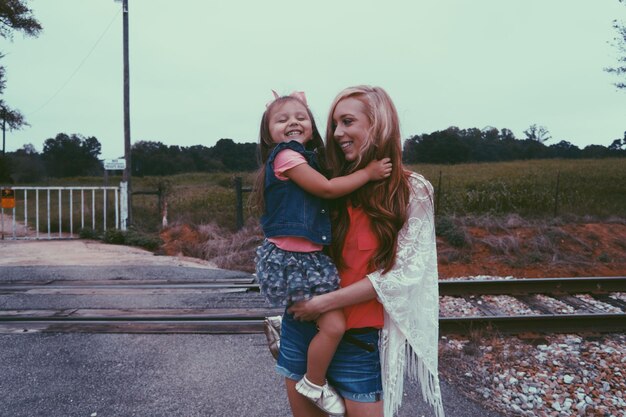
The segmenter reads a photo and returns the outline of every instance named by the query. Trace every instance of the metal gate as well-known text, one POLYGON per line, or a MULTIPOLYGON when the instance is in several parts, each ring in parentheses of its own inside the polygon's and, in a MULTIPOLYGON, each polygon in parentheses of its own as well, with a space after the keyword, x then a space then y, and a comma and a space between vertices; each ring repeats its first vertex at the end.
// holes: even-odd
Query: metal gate
POLYGON ((67 239, 78 238, 79 229, 87 228, 104 231, 111 229, 126 230, 128 218, 128 211, 126 206, 127 184, 123 181, 119 187, 102 186, 98 187, 67 186, 63 187, 30 187, 24 186, 2 187, 13 190, 12 208, 2 208, 0 215, 0 231, 3 239, 67 239))

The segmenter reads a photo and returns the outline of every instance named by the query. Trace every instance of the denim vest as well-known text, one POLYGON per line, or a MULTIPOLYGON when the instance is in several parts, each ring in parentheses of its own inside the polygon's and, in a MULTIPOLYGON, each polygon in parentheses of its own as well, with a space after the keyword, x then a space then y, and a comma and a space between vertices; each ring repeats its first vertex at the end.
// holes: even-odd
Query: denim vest
POLYGON ((319 171, 315 152, 306 150, 302 144, 296 141, 279 143, 271 153, 265 165, 265 179, 264 188, 265 212, 261 218, 261 224, 266 237, 291 236, 303 237, 317 244, 326 245, 331 244, 331 229, 328 204, 326 200, 308 193, 291 180, 284 181, 277 178, 274 173, 274 160, 279 151, 286 149, 291 149, 303 155, 310 166, 319 171))

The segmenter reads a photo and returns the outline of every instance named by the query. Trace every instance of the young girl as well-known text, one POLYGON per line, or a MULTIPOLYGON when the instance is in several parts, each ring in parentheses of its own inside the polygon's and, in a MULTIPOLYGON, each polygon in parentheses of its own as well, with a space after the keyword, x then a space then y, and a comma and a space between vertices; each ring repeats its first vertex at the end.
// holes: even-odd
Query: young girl
MULTIPOLYGON (((265 209, 260 221, 266 238, 256 252, 256 275, 262 292, 272 306, 288 306, 296 302, 309 299, 315 295, 331 292, 338 288, 339 276, 336 268, 328 256, 322 252, 323 246, 331 244, 331 232, 328 205, 325 199, 336 198, 348 194, 369 182, 384 179, 390 175, 391 165, 389 158, 372 162, 364 168, 346 176, 329 180, 321 174, 315 151, 323 150, 323 143, 302 92, 279 98, 274 92, 275 100, 268 104, 261 121, 260 132, 260 153, 264 167, 259 171, 256 190, 256 206, 265 209)), ((345 330, 345 320, 342 310, 338 309, 320 315, 316 321, 319 331, 308 346, 306 375, 302 376, 296 387, 298 392, 312 401, 325 412, 333 416, 343 416, 345 407, 340 396, 326 381, 326 372, 345 330)))

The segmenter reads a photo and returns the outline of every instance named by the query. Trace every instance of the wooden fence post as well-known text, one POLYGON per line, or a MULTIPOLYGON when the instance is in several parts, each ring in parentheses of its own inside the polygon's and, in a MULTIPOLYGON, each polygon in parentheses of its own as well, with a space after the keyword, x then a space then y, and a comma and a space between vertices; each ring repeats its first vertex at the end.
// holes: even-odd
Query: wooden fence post
POLYGON ((557 217, 558 213, 559 197, 560 174, 558 170, 557 175, 556 184, 554 202, 554 217, 557 217))
POLYGON ((242 177, 235 177, 234 182, 235 182, 236 202, 236 227, 239 231, 243 226, 243 204, 242 177))
POLYGON ((439 174, 438 184, 437 187, 435 205, 435 214, 436 216, 439 212, 439 207, 441 204, 441 200, 442 180, 442 171, 440 171, 439 174))
POLYGON ((163 182, 160 182, 157 187, 158 197, 158 207, 162 218, 161 224, 162 230, 168 226, 168 218, 167 220, 168 213, 167 196, 166 191, 166 187, 163 182))

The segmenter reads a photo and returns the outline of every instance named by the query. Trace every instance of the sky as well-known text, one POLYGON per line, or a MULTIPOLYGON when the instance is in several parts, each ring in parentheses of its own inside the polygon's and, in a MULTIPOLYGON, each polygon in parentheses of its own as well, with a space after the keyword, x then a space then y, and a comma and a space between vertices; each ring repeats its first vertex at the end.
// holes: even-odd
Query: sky
MULTIPOLYGON (((394 101, 399 113, 403 138, 456 126, 460 128, 510 128, 519 139, 532 123, 546 127, 552 137, 546 144, 566 140, 581 148, 593 143, 607 146, 626 132, 626 93, 612 85, 618 80, 602 68, 617 65, 618 49, 610 43, 616 35, 611 23, 616 19, 626 23, 626 6, 615 0, 324 0, 309 1, 291 0, 129 0, 130 96, 131 141, 159 141, 167 145, 213 145, 223 137, 239 142, 257 142, 261 115, 274 90, 282 94, 304 90, 320 131, 324 131, 330 101, 345 87, 367 83, 385 88, 394 101)), ((122 3, 111 0, 31 0, 27 3, 44 28, 36 39, 16 33, 12 41, 0 39, 7 81, 3 100, 23 113, 31 127, 5 133, 7 152, 31 143, 41 153, 44 141, 61 133, 95 136, 102 145, 102 159, 124 157, 123 115, 122 3)))

